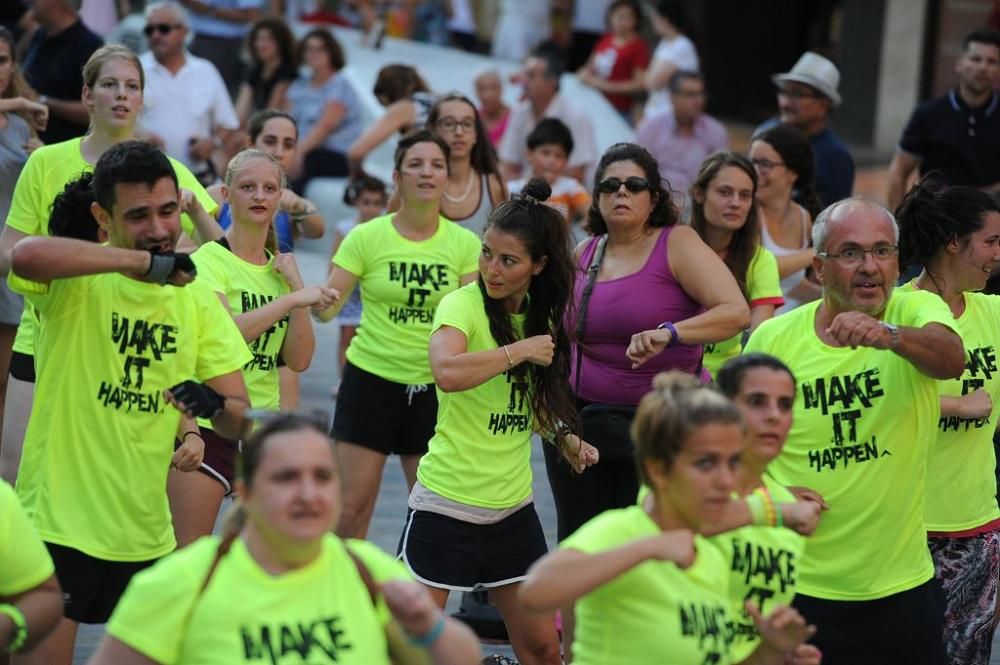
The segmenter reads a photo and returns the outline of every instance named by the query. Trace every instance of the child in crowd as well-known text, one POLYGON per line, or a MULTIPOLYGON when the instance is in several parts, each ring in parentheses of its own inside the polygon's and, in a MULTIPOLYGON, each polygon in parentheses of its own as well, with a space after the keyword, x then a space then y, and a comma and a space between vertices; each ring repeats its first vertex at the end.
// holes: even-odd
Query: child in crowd
POLYGON ((511 195, 517 194, 530 179, 536 176, 545 180, 551 188, 552 194, 545 203, 558 210, 568 224, 578 217, 585 218, 591 203, 591 196, 578 180, 565 175, 567 165, 574 146, 573 138, 570 129, 561 121, 554 118, 544 118, 527 137, 528 156, 531 172, 528 177, 515 180, 507 184, 511 195))
MULTIPOLYGON (((328 273, 332 268, 332 259, 344 238, 353 228, 382 214, 387 202, 388 196, 385 184, 379 179, 369 175, 364 175, 351 181, 344 193, 344 203, 357 209, 357 217, 341 220, 335 226, 328 273)), ((360 323, 362 308, 359 285, 351 293, 347 302, 338 314, 337 319, 340 325, 339 348, 338 352, 339 368, 342 373, 345 362, 347 349, 360 323)), ((339 382, 332 390, 332 396, 336 398, 339 388, 339 382)))

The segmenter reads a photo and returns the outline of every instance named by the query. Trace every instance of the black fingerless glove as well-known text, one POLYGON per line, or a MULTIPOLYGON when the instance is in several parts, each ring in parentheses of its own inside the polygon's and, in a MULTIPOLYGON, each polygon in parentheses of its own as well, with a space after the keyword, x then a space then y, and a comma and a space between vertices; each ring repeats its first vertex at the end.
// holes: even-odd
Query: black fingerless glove
POLYGON ((212 418, 224 408, 224 398, 218 393, 204 384, 189 379, 171 388, 170 392, 177 401, 183 403, 187 410, 193 413, 195 417, 212 418))
POLYGON ((162 285, 166 284, 176 272, 186 272, 192 275, 196 275, 196 267, 189 254, 174 252, 150 252, 151 256, 150 267, 144 275, 151 281, 162 285))

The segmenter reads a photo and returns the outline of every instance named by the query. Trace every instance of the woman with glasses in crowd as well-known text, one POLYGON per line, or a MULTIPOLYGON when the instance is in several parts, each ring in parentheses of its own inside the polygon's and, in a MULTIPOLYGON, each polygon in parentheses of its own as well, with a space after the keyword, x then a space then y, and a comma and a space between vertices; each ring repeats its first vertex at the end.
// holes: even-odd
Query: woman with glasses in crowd
MULTIPOLYGON (((441 214, 480 236, 489 215, 496 205, 507 198, 507 191, 500 176, 496 156, 480 117, 473 103, 463 95, 450 94, 438 100, 428 115, 427 126, 444 140, 450 149, 448 182, 442 196, 441 214)), ((394 193, 389 204, 389 211, 398 208, 398 193, 394 193)))
POLYGON ((807 269, 811 267, 814 252, 811 246, 812 220, 820 211, 821 207, 815 188, 815 164, 812 150, 807 138, 798 130, 787 125, 778 125, 753 136, 749 156, 758 174, 758 185, 756 197, 763 246, 776 255, 785 303, 777 312, 781 313, 820 297, 820 286, 807 276, 807 269), (793 200, 794 194, 802 205, 793 200))
POLYGON ((90 665, 146 665, 195 662, 218 665, 257 660, 276 662, 335 662, 345 665, 389 665, 393 662, 427 662, 439 665, 473 665, 479 659, 479 644, 470 629, 440 611, 424 588, 411 581, 403 565, 364 540, 343 540, 332 534, 341 509, 340 488, 343 476, 334 446, 325 433, 325 425, 295 414, 281 414, 264 422, 244 444, 236 488, 239 499, 221 537, 209 536, 165 558, 133 579, 108 624, 107 633, 90 665), (422 660, 398 660, 400 649, 422 660))

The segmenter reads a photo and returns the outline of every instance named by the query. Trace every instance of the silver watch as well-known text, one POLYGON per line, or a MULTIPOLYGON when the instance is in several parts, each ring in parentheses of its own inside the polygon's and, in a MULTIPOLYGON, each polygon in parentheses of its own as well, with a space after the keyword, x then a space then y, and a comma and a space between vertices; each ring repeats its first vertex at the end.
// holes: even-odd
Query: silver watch
POLYGON ((890 350, 895 350, 899 345, 901 341, 901 336, 899 327, 893 324, 885 322, 882 322, 882 326, 890 333, 891 339, 889 347, 890 350))

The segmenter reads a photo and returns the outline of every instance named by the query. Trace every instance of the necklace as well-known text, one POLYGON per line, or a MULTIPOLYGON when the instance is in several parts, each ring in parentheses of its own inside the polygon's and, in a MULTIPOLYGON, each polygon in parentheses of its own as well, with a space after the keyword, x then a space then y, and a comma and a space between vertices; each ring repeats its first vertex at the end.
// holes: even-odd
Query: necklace
POLYGON ((474 170, 470 169, 468 181, 465 189, 462 195, 458 197, 453 197, 448 194, 446 188, 443 193, 443 197, 450 202, 457 203, 464 201, 469 195, 471 193, 474 181, 474 170))

